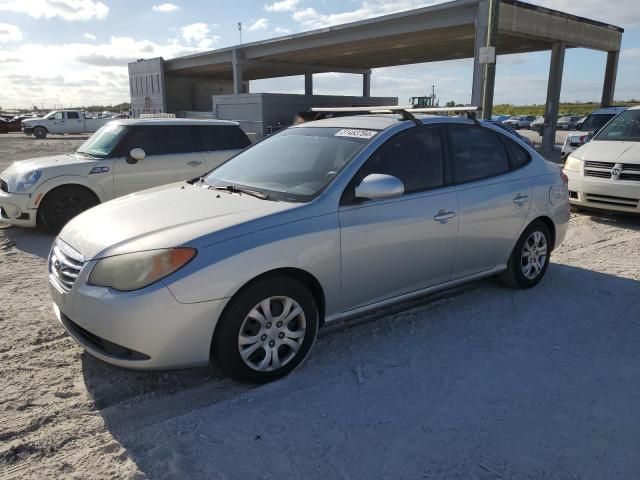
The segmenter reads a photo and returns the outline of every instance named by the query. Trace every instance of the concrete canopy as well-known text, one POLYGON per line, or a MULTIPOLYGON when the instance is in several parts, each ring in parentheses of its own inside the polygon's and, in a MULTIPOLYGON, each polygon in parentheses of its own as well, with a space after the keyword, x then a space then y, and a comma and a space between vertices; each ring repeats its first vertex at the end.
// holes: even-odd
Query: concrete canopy
MULTIPOLYGON (((169 76, 205 77, 210 79, 233 80, 234 64, 242 66, 242 81, 325 72, 366 73, 373 68, 467 58, 474 58, 477 46, 476 29, 483 0, 456 0, 441 4, 375 18, 237 46, 173 59, 165 62, 165 73, 169 76)), ((610 52, 619 50, 623 31, 618 27, 514 0, 501 0, 496 50, 499 55, 547 50, 560 41, 567 48, 586 48, 610 52)))

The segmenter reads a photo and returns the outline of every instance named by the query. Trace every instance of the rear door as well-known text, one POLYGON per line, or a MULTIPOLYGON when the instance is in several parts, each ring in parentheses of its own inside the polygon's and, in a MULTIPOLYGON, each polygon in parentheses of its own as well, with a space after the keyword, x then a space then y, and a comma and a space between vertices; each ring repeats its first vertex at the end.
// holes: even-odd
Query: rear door
POLYGON ((230 125, 202 125, 196 127, 200 138, 201 158, 205 163, 207 172, 217 167, 239 151, 249 146, 251 142, 244 132, 238 126, 230 125))
POLYGON ((115 162, 114 188, 116 196, 120 196, 157 186, 197 177, 203 175, 206 170, 205 162, 198 151, 199 140, 195 130, 192 125, 137 125, 132 127, 122 149, 119 157, 115 162), (127 162, 128 154, 134 148, 142 148, 145 152, 147 158, 132 164, 127 162))
POLYGON ((448 184, 448 176, 442 148, 442 130, 432 126, 416 128, 399 134, 388 141, 368 159, 344 192, 339 211, 341 231, 341 248, 342 304, 345 311, 449 281, 458 230, 457 202, 454 188, 448 184), (367 175, 376 173, 391 175, 401 180, 405 187, 405 194, 396 198, 376 200, 360 200, 354 198, 354 189, 367 175))
POLYGON ((508 254, 523 226, 531 205, 533 192, 528 179, 523 176, 519 170, 532 160, 528 152, 506 136, 479 125, 456 124, 447 126, 448 148, 452 166, 452 174, 458 197, 460 218, 458 242, 453 269, 453 280, 492 269, 508 254))
POLYGON ((83 132, 84 128, 84 124, 83 119, 79 112, 75 112, 69 111, 71 112, 65 112, 66 119, 65 126, 65 133, 79 133, 83 132))

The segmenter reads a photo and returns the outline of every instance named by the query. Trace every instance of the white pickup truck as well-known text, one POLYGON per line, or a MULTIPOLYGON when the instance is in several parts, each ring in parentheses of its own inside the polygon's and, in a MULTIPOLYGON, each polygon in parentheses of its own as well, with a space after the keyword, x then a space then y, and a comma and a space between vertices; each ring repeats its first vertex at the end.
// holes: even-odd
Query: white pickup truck
POLYGON ((76 110, 58 110, 51 112, 44 117, 26 120, 22 121, 23 127, 23 132, 28 136, 32 135, 40 139, 46 138, 47 134, 65 134, 94 133, 105 124, 113 119, 107 118, 89 118, 85 112, 76 110))

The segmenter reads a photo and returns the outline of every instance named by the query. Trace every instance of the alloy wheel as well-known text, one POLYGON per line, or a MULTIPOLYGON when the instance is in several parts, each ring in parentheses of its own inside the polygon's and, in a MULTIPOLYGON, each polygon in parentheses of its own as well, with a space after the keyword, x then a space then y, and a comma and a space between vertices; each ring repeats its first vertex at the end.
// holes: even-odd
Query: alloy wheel
POLYGON ((263 300, 252 308, 246 316, 241 326, 238 337, 238 347, 241 358, 247 366, 256 371, 263 372, 275 371, 289 363, 296 355, 301 347, 305 337, 307 325, 304 312, 300 304, 290 297, 282 296, 274 296, 263 300))
POLYGON ((524 243, 521 258, 521 267, 523 275, 529 280, 533 280, 541 274, 547 261, 547 254, 548 252, 546 236, 540 231, 534 231, 529 236, 524 243))

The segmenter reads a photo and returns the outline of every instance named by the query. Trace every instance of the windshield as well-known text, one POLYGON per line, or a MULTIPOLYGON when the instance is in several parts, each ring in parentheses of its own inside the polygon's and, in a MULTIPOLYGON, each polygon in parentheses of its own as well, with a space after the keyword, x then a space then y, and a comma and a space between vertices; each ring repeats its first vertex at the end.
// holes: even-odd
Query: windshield
POLYGON ((116 122, 110 122, 102 127, 76 150, 77 152, 87 154, 98 157, 106 157, 111 154, 127 130, 127 126, 119 124, 116 122))
POLYGON ((594 140, 605 141, 625 141, 640 142, 640 109, 636 110, 627 110, 621 113, 613 119, 595 136, 594 140))
POLYGON ((53 117, 56 112, 52 112, 48 113, 46 116, 42 117, 45 119, 49 119, 53 117))
POLYGON ((307 127, 297 127, 287 129, 266 139, 243 151, 210 173, 205 179, 206 183, 215 187, 230 185, 241 186, 267 194, 278 199, 293 201, 309 201, 323 189, 352 158, 378 133, 373 130, 307 127))

